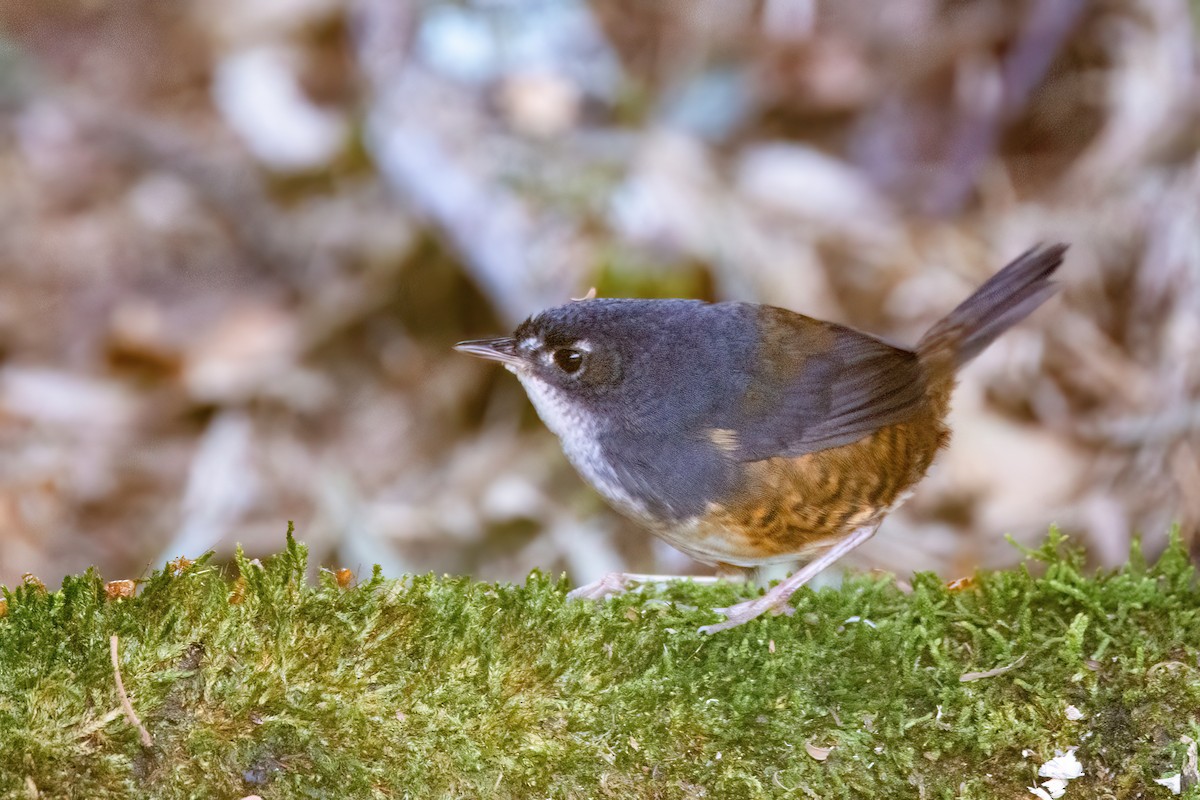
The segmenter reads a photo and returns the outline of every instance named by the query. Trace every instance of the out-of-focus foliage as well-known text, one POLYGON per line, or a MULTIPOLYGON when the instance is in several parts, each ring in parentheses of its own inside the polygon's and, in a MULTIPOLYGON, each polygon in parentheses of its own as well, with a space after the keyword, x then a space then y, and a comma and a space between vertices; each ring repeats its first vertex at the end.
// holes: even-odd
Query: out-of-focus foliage
POLYGON ((680 295, 770 302, 909 342, 1015 253, 1041 239, 1072 243, 1060 297, 1001 341, 965 373, 955 404, 956 441, 906 508, 892 517, 859 562, 902 572, 929 567, 950 575, 1013 558, 1002 533, 1029 540, 1055 520, 1109 564, 1123 559, 1131 530, 1159 543, 1174 520, 1190 543, 1200 522, 1200 119, 1195 26, 1185 0, 936 3, 931 0, 695 0, 686 3, 583 0, 205 0, 201 2, 18 0, 0 8, 0 583, 32 570, 50 581, 95 562, 108 574, 135 574, 164 557, 245 543, 250 551, 274 549, 281 521, 290 517, 321 559, 512 579, 535 566, 584 578, 618 567, 679 572, 693 565, 611 514, 574 475, 508 375, 449 352, 456 339, 504 331, 527 314, 597 286, 602 295, 680 295))

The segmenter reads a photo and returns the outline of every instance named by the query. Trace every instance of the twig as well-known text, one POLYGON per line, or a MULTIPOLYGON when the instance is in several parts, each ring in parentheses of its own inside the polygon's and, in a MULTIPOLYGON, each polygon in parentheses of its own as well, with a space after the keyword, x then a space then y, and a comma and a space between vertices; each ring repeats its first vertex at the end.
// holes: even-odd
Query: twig
POLYGON ((147 748, 153 747, 153 741, 150 735, 139 719, 125 690, 119 668, 118 643, 118 636, 114 633, 110 638, 110 651, 117 691, 127 720, 140 731, 142 745, 147 748))
POLYGON ((1003 674, 1016 668, 1026 659, 1026 655, 1022 655, 1012 663, 1006 666, 994 668, 990 670, 964 673, 960 677, 960 682, 967 682, 994 677, 1003 674))

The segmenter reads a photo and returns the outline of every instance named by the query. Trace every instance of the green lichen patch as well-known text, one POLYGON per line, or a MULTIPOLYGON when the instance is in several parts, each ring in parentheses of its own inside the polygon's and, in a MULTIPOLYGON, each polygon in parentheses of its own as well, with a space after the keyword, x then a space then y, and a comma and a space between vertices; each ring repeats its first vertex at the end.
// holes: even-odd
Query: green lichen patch
POLYGON ((236 575, 226 575, 205 560, 153 575, 132 599, 109 600, 95 573, 69 579, 54 593, 33 583, 3 592, 8 611, 0 620, 0 794, 13 797, 124 797, 667 798, 851 797, 1014 798, 1039 781, 1037 768, 1060 751, 1075 747, 1085 775, 1070 782, 1066 797, 1171 797, 1154 779, 1182 770, 1189 738, 1200 740, 1200 592, 1184 548, 1178 541, 1151 567, 1136 553, 1116 574, 1087 575, 1080 556, 1055 533, 1016 570, 981 574, 966 588, 949 589, 932 575, 918 575, 907 595, 884 577, 853 577, 838 588, 799 592, 794 615, 762 619, 710 637, 696 630, 716 617, 709 611, 755 591, 743 586, 678 584, 639 591, 599 604, 565 601, 566 583, 534 573, 522 587, 426 576, 387 581, 378 574, 348 589, 328 574, 315 586, 305 582, 306 550, 289 535, 286 550, 263 565, 238 557, 236 575), (123 683, 154 744, 146 749, 121 709, 109 654, 109 636, 118 635, 123 683))

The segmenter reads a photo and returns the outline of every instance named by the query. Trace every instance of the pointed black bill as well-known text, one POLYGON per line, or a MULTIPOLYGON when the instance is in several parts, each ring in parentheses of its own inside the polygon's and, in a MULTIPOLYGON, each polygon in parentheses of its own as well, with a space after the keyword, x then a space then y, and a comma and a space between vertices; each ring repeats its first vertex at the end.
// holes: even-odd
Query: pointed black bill
POLYGON ((522 360, 516 351, 516 341, 510 337, 499 337, 493 338, 465 341, 454 345, 454 350, 481 358, 511 364, 521 364, 522 360))

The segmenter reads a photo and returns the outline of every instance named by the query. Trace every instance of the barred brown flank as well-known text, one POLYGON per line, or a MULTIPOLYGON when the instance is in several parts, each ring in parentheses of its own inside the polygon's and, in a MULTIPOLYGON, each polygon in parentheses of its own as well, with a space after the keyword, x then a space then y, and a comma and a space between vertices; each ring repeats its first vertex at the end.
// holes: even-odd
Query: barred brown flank
MULTIPOLYGON (((885 513, 925 472, 939 448, 948 440, 949 430, 936 416, 920 420, 886 427, 854 443, 798 457, 770 459, 751 465, 751 476, 743 490, 746 497, 754 497, 754 502, 734 501, 704 519, 710 537, 724 535, 726 548, 744 552, 743 565, 782 560, 782 556, 807 553, 833 542, 849 527, 864 525, 885 513), (855 465, 889 463, 889 470, 856 470, 855 465)), ((692 552, 697 557, 707 560, 704 552, 692 552)))

